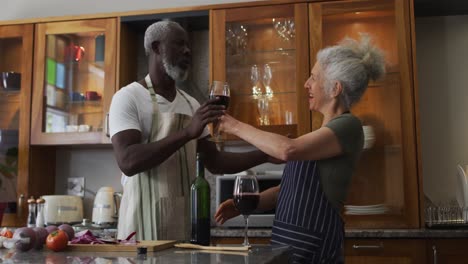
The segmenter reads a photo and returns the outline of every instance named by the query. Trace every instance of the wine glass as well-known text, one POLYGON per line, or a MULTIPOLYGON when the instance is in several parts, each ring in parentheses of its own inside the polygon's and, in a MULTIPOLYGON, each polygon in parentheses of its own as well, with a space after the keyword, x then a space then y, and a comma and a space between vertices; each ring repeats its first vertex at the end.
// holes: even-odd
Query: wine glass
POLYGON ((269 64, 265 64, 264 67, 263 80, 263 84, 265 88, 265 94, 270 100, 273 96, 273 90, 272 90, 270 85, 272 78, 272 70, 269 64))
MULTIPOLYGON (((210 87, 209 94, 209 99, 213 99, 218 97, 219 99, 217 101, 213 102, 218 105, 224 105, 226 110, 228 108, 230 100, 230 90, 229 85, 225 82, 217 81, 213 81, 213 82, 210 87)), ((217 121, 212 124, 211 123, 212 129, 212 137, 209 139, 214 142, 222 142, 221 134, 218 130, 218 123, 217 121)))
POLYGON ((245 221, 245 228, 244 241, 243 246, 250 246, 247 233, 248 229, 248 218, 250 214, 254 212, 258 205, 259 201, 259 187, 257 179, 254 175, 240 175, 236 177, 234 185, 233 198, 235 206, 244 217, 245 221))
POLYGON ((260 77, 260 72, 257 66, 257 65, 253 64, 251 68, 251 74, 250 78, 252 83, 252 94, 254 99, 258 99, 258 97, 262 95, 262 93, 261 89, 258 84, 260 77))

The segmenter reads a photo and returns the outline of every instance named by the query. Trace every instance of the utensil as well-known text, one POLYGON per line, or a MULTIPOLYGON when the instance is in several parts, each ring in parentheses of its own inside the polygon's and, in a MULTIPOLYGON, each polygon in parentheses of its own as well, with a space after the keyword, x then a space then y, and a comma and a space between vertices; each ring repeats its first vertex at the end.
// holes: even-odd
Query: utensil
POLYGON ((136 244, 68 244, 67 251, 97 252, 137 252, 137 248, 142 247, 146 247, 148 252, 152 252, 167 249, 173 247, 176 242, 175 240, 159 240, 155 241, 151 240, 144 240, 139 242, 136 244))
POLYGON ((225 251, 248 251, 251 246, 250 245, 248 246, 203 246, 195 244, 185 243, 179 243, 174 245, 176 247, 180 248, 197 249, 206 250, 225 251))

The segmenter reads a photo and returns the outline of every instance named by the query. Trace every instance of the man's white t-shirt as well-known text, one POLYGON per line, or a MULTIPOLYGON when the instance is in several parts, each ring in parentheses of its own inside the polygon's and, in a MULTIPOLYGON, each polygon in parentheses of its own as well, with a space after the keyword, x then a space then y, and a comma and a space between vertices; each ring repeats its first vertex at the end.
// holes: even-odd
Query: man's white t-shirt
MULTIPOLYGON (((152 122, 152 116, 153 110, 152 99, 148 90, 138 82, 134 82, 119 90, 112 98, 109 114, 109 130, 111 139, 116 134, 121 131, 132 129, 138 130, 142 133, 141 143, 146 143, 149 139, 152 122)), ((198 101, 183 91, 179 89, 174 100, 171 102, 156 93, 156 95, 159 111, 163 113, 171 112, 193 116, 192 110, 185 98, 187 98, 195 112, 200 106, 198 101)), ((210 133, 206 127, 199 138, 207 137, 210 133)), ((124 184, 127 177, 122 173, 122 184, 124 184)))

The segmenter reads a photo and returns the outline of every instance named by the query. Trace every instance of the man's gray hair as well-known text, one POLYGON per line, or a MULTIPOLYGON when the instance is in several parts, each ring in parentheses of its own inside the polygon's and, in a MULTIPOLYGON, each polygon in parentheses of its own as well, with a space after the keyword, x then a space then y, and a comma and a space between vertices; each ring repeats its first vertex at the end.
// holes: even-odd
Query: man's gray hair
POLYGON ((324 88, 326 93, 331 94, 336 82, 340 82, 343 88, 341 95, 346 108, 348 109, 361 98, 367 88, 369 80, 376 80, 385 74, 385 66, 384 57, 382 51, 371 44, 370 37, 366 34, 361 34, 361 38, 359 42, 353 39, 346 38, 337 45, 325 48, 319 51, 317 55, 317 60, 321 67, 323 72, 324 88))
POLYGON ((152 43, 155 41, 162 41, 166 39, 169 33, 170 32, 174 29, 179 29, 184 30, 182 26, 176 22, 172 21, 162 20, 164 21, 159 21, 154 23, 147 28, 145 33, 144 40, 144 46, 146 55, 149 55, 152 49, 152 43))

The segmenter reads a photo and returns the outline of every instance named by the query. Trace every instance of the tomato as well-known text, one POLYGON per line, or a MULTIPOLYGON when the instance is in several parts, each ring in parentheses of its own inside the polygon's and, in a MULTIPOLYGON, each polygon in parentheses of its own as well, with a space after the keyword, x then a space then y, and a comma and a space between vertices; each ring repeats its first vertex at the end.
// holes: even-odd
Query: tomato
POLYGON ((3 228, 1 232, 0 231, 0 236, 6 237, 8 238, 12 238, 13 236, 13 232, 10 230, 6 228, 3 228))
POLYGON ((68 244, 68 237, 64 230, 57 230, 50 233, 47 237, 46 242, 47 248, 48 248, 54 251, 60 251, 66 248, 68 244))

